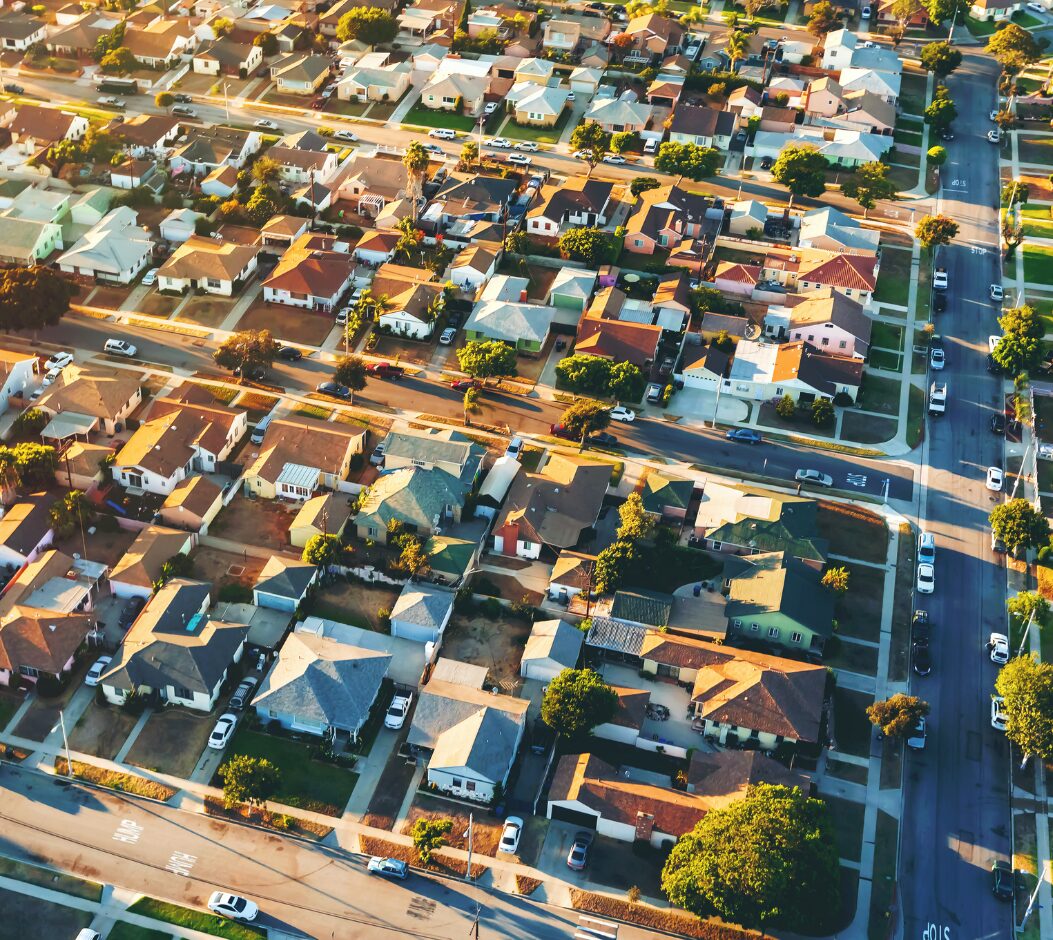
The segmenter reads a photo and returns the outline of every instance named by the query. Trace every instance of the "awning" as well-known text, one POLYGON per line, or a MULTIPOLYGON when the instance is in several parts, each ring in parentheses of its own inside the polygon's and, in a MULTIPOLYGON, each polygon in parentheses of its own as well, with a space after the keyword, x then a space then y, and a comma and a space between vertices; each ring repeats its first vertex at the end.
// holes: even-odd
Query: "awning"
POLYGON ((86 435, 95 429, 98 421, 95 417, 69 412, 65 412, 56 415, 41 432, 41 437, 58 440, 62 440, 79 435, 86 435))

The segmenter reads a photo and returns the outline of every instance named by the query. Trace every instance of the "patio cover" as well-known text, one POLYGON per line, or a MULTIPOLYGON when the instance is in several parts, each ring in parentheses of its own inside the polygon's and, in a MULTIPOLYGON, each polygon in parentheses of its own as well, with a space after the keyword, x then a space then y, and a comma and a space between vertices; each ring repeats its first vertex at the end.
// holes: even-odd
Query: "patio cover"
POLYGON ((64 412, 54 416, 41 432, 41 437, 62 440, 79 435, 86 436, 95 429, 98 419, 92 416, 83 415, 72 412, 64 412))

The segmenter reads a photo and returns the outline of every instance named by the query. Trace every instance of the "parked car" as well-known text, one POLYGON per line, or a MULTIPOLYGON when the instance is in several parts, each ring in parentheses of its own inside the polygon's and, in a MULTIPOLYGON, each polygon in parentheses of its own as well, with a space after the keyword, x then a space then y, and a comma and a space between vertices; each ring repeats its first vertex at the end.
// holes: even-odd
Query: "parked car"
POLYGON ((333 132, 333 139, 349 142, 358 142, 358 137, 354 132, 344 129, 333 132))
POLYGON ((13 94, 22 94, 26 91, 23 86, 13 83, 6 83, 2 86, 4 91, 13 94))
POLYGON ((176 103, 184 104, 188 104, 192 103, 192 98, 189 94, 181 93, 176 93, 173 97, 176 103))
POLYGON ((312 101, 311 106, 312 110, 320 110, 324 109, 329 97, 324 95, 312 101))
POLYGON ((451 381, 450 386, 452 389, 460 391, 466 391, 473 388, 481 388, 482 384, 479 380, 473 379, 463 379, 451 381))
POLYGON ((918 549, 918 560, 923 563, 934 564, 935 560, 936 546, 935 538, 932 533, 922 532, 919 538, 918 549))
POLYGON ((488 102, 484 107, 484 115, 488 116, 493 114, 497 110, 498 106, 498 102, 488 102))
POLYGON ((763 440, 761 435, 753 429, 745 428, 735 428, 728 431, 725 436, 727 440, 752 444, 760 444, 763 440))
POLYGON ((1001 468, 994 466, 988 468, 986 476, 986 487, 993 492, 1001 492, 1003 487, 1004 474, 1001 468))
POLYGON ((996 121, 999 113, 999 109, 994 109, 989 112, 989 118, 992 122, 996 121))
POLYGON ((986 358, 986 364, 987 372, 993 375, 998 375, 1002 374, 1002 369, 998 362, 995 359, 993 355, 988 354, 986 358))
POLYGON ((998 858, 992 864, 992 889, 994 896, 1000 900, 1011 900, 1015 897, 1016 883, 1015 872, 1010 862, 998 858))
POLYGON ((930 633, 930 620, 927 610, 919 609, 913 613, 911 634, 913 638, 918 639, 928 640, 930 633))
POLYGON ((237 711, 242 710, 249 702, 259 682, 258 678, 249 676, 242 680, 228 703, 229 707, 237 711))
POLYGON ((526 141, 528 142, 519 142, 514 145, 514 149, 525 152, 539 152, 539 145, 534 142, 526 141))
POLYGON ((279 131, 279 127, 276 122, 268 119, 259 119, 253 123, 256 128, 257 128, 275 131, 279 131))
POLYGON ((145 599, 141 597, 132 597, 121 611, 119 622, 120 626, 125 629, 131 626, 145 606, 145 599))
POLYGON ((628 163, 627 158, 619 154, 608 154, 603 157, 602 162, 615 165, 622 165, 628 163))
POLYGON ((833 480, 831 476, 812 469, 802 469, 795 472, 795 481, 802 483, 807 483, 825 487, 833 487, 833 480))
POLYGON ((379 467, 384 463, 386 446, 385 442, 381 441, 376 446, 369 459, 371 465, 379 467))
POLYGON ((1002 413, 996 413, 991 416, 990 425, 992 432, 998 435, 1004 435, 1006 431, 1006 416, 1002 413))
POLYGON ((102 96, 97 99, 97 103, 100 105, 118 108, 122 108, 126 107, 126 103, 123 99, 113 96, 102 96))
POLYGON ((930 352, 930 367, 934 370, 944 370, 946 362, 946 355, 943 347, 933 347, 930 352))
POLYGON ((1003 540, 1000 538, 992 531, 991 536, 991 544, 992 552, 999 554, 1005 554, 1007 550, 1006 546, 1003 540))
POLYGON ((663 391, 662 386, 656 383, 649 383, 646 390, 646 402, 654 404, 660 404, 662 399, 663 391))
POLYGON ((335 324, 339 326, 345 326, 347 323, 352 309, 350 306, 346 306, 339 309, 334 319, 335 324))
POLYGON ((934 313, 940 313, 945 312, 947 305, 947 298, 945 294, 941 293, 937 293, 934 295, 932 308, 934 313))
POLYGON ((158 268, 150 268, 143 276, 140 283, 144 286, 152 286, 156 281, 158 268))
POLYGON ((504 456, 508 456, 518 460, 522 452, 524 446, 524 442, 522 438, 518 436, 511 439, 507 448, 506 449, 504 456))
POLYGON ((927 676, 931 673, 932 663, 929 645, 927 641, 917 640, 912 643, 912 663, 914 672, 920 676, 927 676))
POLYGON ((912 730, 906 741, 907 746, 913 750, 923 750, 926 744, 927 732, 927 725, 925 717, 920 717, 918 722, 912 730))
POLYGON ((171 113, 174 115, 192 118, 196 117, 197 113, 195 109, 191 107, 183 105, 177 105, 171 108, 171 113))
POLYGON ((487 141, 485 145, 492 148, 503 149, 511 148, 512 145, 510 140, 502 137, 496 137, 488 141, 487 141))
POLYGON ((991 284, 989 291, 991 300, 997 302, 1003 301, 1004 297, 1004 290, 1002 284, 991 284))
POLYGON ((370 374, 383 379, 389 379, 393 381, 399 381, 403 376, 405 371, 403 367, 390 364, 386 362, 381 362, 368 365, 367 370, 370 374))
POLYGON ((532 163, 531 158, 518 153, 512 153, 507 158, 507 162, 511 164, 523 166, 528 166, 532 163))
POLYGON ((599 446, 608 447, 617 446, 618 442, 616 436, 608 432, 600 431, 592 434, 589 438, 589 443, 599 446))
POLYGON ((320 393, 343 399, 349 399, 351 396, 351 391, 348 387, 336 382, 331 381, 319 384, 315 390, 320 393))
POLYGON ((993 632, 990 635, 987 645, 991 661, 999 665, 1003 665, 1008 662, 1010 653, 1008 637, 1004 634, 993 632))
POLYGON ((367 870, 371 873, 387 877, 397 878, 405 881, 409 873, 409 867, 407 863, 397 859, 373 856, 367 864, 367 870))
POLYGON ((439 338, 439 343, 445 345, 451 345, 455 339, 457 330, 453 327, 447 327, 441 334, 439 338))
POLYGON ((434 139, 445 140, 455 140, 457 136, 456 132, 454 130, 446 128, 434 128, 428 132, 428 136, 434 139))
POLYGON ((868 20, 871 16, 871 6, 863 6, 861 13, 861 19, 868 20))
POLYGON ((953 131, 948 128, 941 133, 941 140, 948 142, 953 141, 955 138, 953 131))
POLYGON ((104 351, 111 354, 133 357, 137 355, 137 347, 122 340, 116 339, 107 339, 104 345, 104 351))
POLYGON ((769 170, 773 167, 774 163, 773 157, 766 156, 761 159, 760 166, 761 170, 769 170))
POLYGON ((45 370, 50 371, 57 369, 61 370, 74 361, 74 357, 72 353, 64 351, 55 354, 45 362, 44 366, 45 370))
POLYGON ((403 727, 407 715, 412 701, 412 696, 395 696, 392 701, 385 715, 384 724, 386 728, 397 730, 403 727))
POLYGON ((112 656, 102 656, 97 659, 88 672, 85 679, 85 686, 93 687, 97 686, 102 675, 112 660, 112 656))
POLYGON ((499 845, 498 850, 504 852, 511 854, 515 854, 518 848, 524 825, 523 819, 516 816, 510 816, 506 818, 499 845))
POLYGON ((557 423, 550 426, 550 433, 555 436, 565 439, 577 441, 578 437, 561 424, 557 423))
POLYGON ((1000 130, 997 128, 988 131, 986 136, 988 141, 996 144, 1000 142, 1001 134, 1000 130))
POLYGON ((1041 3, 1035 2, 1027 2, 1026 7, 1032 11, 1042 13, 1047 12, 1045 7, 1041 3))
POLYGON ((616 406, 610 410, 609 415, 611 420, 629 423, 635 422, 636 413, 632 410, 623 406, 616 406))
POLYGON ((303 354, 301 350, 296 347, 290 346, 281 346, 277 352, 277 357, 285 361, 294 362, 302 360, 303 354))
POLYGON ((267 377, 268 373, 267 368, 261 364, 257 364, 246 367, 235 367, 231 374, 236 377, 243 377, 251 381, 262 381, 267 377))
POLYGON ((236 726, 237 720, 237 716, 232 713, 225 713, 219 718, 210 735, 208 741, 208 747, 213 749, 222 750, 228 743, 236 726))
POLYGON ((571 869, 577 871, 585 870, 588 860, 589 850, 594 837, 592 832, 583 830, 576 833, 575 837, 567 857, 567 866, 571 869))
POLYGON ((209 910, 216 914, 235 920, 244 921, 254 921, 260 911, 255 903, 245 898, 235 895, 216 891, 210 897, 208 903, 209 910))
POLYGON ((425 143, 421 145, 425 151, 434 155, 444 156, 445 152, 439 145, 431 143, 425 143))
POLYGON ((919 594, 931 594, 934 590, 934 565, 927 563, 922 563, 918 565, 917 574, 916 589, 919 594))

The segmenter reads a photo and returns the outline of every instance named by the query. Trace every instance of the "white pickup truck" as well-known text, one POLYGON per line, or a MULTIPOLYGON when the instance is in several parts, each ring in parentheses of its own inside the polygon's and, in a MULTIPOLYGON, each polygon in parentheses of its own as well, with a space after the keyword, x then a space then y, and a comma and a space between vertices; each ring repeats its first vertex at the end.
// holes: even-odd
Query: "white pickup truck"
POLYGON ((929 403, 928 410, 931 415, 939 415, 945 413, 948 393, 947 390, 947 384, 943 382, 933 382, 930 387, 929 403))
POLYGON ((936 269, 933 275, 932 285, 934 290, 941 291, 946 291, 948 288, 948 277, 946 269, 941 267, 936 269))

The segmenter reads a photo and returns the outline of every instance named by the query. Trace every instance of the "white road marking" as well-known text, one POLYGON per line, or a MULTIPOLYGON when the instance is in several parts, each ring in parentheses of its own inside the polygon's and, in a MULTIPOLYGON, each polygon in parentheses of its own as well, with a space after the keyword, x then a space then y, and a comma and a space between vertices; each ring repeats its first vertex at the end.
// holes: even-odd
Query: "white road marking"
POLYGON ((181 852, 174 852, 165 867, 166 869, 175 874, 187 877, 197 860, 197 856, 181 852))
POLYGON ((122 820, 112 838, 116 841, 134 845, 138 842, 145 828, 132 820, 122 820))
POLYGON ((930 922, 922 932, 922 940, 950 940, 950 931, 949 926, 942 926, 930 922))
POLYGON ((848 484, 859 487, 862 487, 866 486, 868 476, 861 474, 848 473, 846 479, 848 484))

